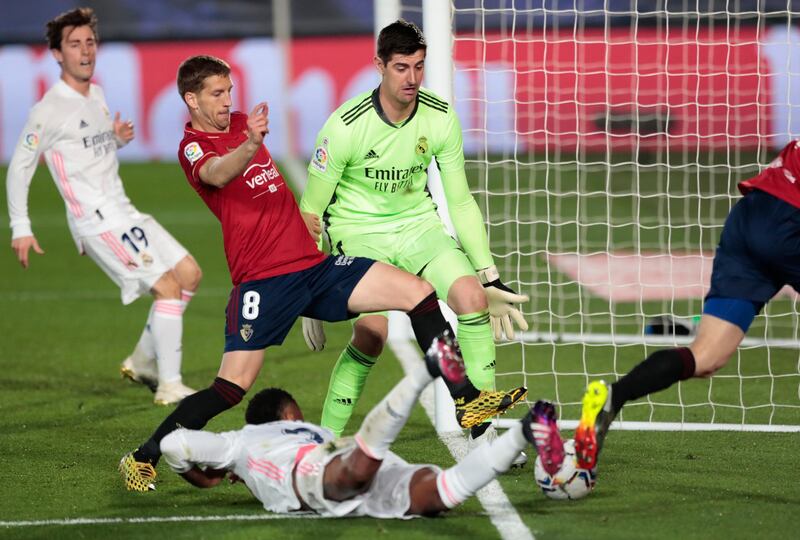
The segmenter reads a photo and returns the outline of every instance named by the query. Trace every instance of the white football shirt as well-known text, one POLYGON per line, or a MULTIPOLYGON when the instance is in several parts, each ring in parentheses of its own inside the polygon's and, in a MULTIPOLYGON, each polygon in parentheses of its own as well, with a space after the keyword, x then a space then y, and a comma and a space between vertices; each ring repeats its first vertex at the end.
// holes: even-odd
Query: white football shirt
POLYGON ((313 424, 297 421, 280 421, 257 425, 248 425, 237 431, 219 433, 182 429, 175 430, 164 438, 161 443, 163 457, 173 470, 179 473, 187 471, 196 465, 202 468, 227 469, 232 471, 244 481, 250 490, 262 503, 266 510, 278 513, 284 513, 300 509, 300 503, 294 491, 292 474, 296 461, 305 454, 297 452, 334 440, 334 435, 326 429, 313 424))
POLYGON ((13 238, 33 235, 28 212, 28 198, 29 186, 40 156, 43 155, 52 177, 65 203, 69 227, 78 245, 80 237, 99 235, 124 222, 131 216, 140 216, 125 194, 118 170, 117 147, 123 145, 113 133, 113 120, 100 87, 92 83, 88 96, 84 96, 66 84, 63 80, 59 80, 32 109, 12 157, 7 174, 7 198, 13 238))

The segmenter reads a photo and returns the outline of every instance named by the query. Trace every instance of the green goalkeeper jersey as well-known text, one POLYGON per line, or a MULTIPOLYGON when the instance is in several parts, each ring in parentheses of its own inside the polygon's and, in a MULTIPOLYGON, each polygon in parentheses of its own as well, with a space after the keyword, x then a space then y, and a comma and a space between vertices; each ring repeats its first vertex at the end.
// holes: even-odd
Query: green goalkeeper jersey
POLYGON ((397 229, 399 221, 437 219, 436 207, 427 188, 427 168, 435 156, 441 174, 442 182, 451 217, 462 245, 477 269, 493 265, 481 214, 469 190, 465 175, 461 127, 453 108, 446 102, 429 91, 420 88, 414 110, 407 119, 395 125, 387 118, 380 104, 379 89, 363 93, 344 103, 330 116, 318 135, 314 154, 309 165, 309 182, 301 202, 301 210, 322 215, 331 237, 344 237, 371 232, 390 232, 397 229))

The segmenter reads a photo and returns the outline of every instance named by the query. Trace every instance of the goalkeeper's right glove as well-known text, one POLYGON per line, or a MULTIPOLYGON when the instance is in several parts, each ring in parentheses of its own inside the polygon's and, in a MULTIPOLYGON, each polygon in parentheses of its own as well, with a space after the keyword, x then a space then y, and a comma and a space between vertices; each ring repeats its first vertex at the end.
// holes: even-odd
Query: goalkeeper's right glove
POLYGON ((495 340, 501 340, 503 332, 509 340, 514 339, 514 330, 511 320, 513 319, 519 328, 524 331, 528 329, 528 325, 521 313, 513 304, 529 301, 529 296, 518 294, 500 281, 497 267, 493 265, 477 272, 487 295, 492 329, 495 340))
POLYGON ((326 337, 323 328, 322 321, 310 318, 302 317, 302 329, 304 338, 307 345, 312 351, 318 352, 323 350, 326 342, 326 337))

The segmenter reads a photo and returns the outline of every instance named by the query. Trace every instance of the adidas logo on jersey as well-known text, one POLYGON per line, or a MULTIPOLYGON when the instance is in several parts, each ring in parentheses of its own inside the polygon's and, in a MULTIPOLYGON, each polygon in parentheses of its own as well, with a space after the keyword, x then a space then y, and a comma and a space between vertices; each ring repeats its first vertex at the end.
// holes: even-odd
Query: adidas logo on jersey
POLYGON ((364 157, 365 160, 370 159, 378 159, 379 155, 372 149, 369 150, 369 151, 364 157))
POLYGON ((88 127, 88 123, 82 119, 81 120, 79 125, 79 129, 81 129, 87 127, 88 127))

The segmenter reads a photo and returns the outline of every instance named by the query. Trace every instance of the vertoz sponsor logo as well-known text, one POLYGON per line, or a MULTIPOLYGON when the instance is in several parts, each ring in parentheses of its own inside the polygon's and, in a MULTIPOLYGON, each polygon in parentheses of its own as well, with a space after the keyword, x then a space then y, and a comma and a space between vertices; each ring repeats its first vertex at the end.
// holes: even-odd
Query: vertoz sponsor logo
MULTIPOLYGON (((245 171, 245 175, 256 167, 262 167, 262 171, 260 173, 253 175, 250 179, 245 181, 246 183, 251 189, 255 189, 255 187, 264 185, 280 176, 280 174, 273 164, 271 160, 265 164, 253 164, 245 171)), ((275 189, 270 189, 270 191, 275 191, 275 189)))

